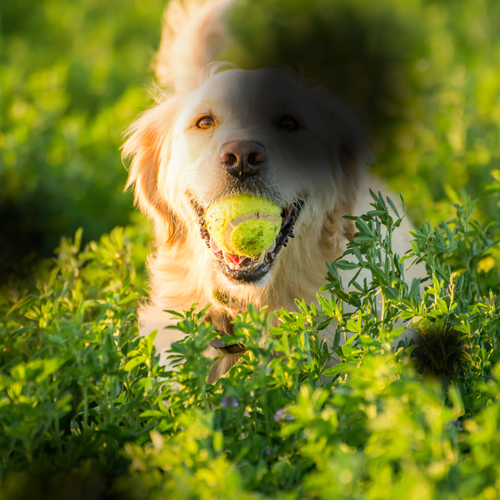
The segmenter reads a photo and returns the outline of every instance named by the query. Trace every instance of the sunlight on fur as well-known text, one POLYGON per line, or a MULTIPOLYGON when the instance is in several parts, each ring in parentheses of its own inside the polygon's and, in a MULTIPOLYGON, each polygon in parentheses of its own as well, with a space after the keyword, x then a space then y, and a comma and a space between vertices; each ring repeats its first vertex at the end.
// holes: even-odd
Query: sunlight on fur
MULTIPOLYGON (((150 277, 150 298, 139 310, 141 335, 157 330, 156 345, 166 363, 166 349, 183 334, 164 327, 176 323, 164 309, 186 310, 195 302, 201 308, 211 303, 207 317, 222 335, 231 335, 234 315, 243 311, 252 303, 261 308, 294 310, 296 298, 312 303, 320 287, 325 284, 326 262, 340 257, 355 228, 342 216, 363 213, 370 209, 368 186, 376 191, 381 189, 380 183, 367 175, 367 166, 372 160, 365 133, 355 112, 323 89, 311 86, 304 77, 285 68, 268 68, 251 71, 239 70, 229 63, 215 63, 211 61, 230 42, 223 17, 231 2, 218 0, 201 2, 171 2, 166 13, 161 45, 156 61, 158 81, 167 89, 156 92, 157 104, 141 116, 131 127, 123 151, 124 156, 132 158, 127 187, 135 186, 136 203, 154 223, 155 249, 148 262, 150 277), (200 215, 212 202, 243 193, 268 198, 288 213, 300 202, 301 209, 293 228, 294 239, 270 253, 256 277, 244 273, 237 280, 200 235, 200 215), (265 157, 247 178, 230 174, 220 159, 222 145, 256 144, 265 157)), ((213 365, 212 382, 226 372, 238 359, 238 355, 226 354, 213 365)), ((401 255, 409 248, 409 225, 403 223, 395 237, 395 251, 401 255)), ((331 343, 335 330, 333 322, 323 333, 326 341, 331 343)), ((206 354, 215 358, 220 353, 212 348, 206 354)), ((415 267, 409 281, 419 272, 415 267)))

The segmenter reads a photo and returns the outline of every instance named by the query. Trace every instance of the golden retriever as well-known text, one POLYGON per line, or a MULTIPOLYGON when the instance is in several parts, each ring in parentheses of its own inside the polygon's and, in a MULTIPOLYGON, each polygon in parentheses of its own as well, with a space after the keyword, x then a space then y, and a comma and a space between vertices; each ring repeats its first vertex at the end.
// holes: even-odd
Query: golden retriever
MULTIPOLYGON (((143 114, 131 127, 129 137, 124 146, 124 156, 132 158, 127 187, 134 185, 137 205, 153 220, 156 247, 148 262, 151 281, 150 300, 139 309, 141 335, 158 330, 155 343, 166 363, 165 351, 183 334, 164 327, 176 323, 164 309, 186 310, 195 302, 201 308, 210 303, 208 318, 224 336, 232 333, 231 320, 251 303, 260 308, 294 310, 296 298, 315 303, 318 289, 325 284, 326 262, 338 258, 353 235, 355 227, 343 215, 361 214, 370 209, 369 185, 376 191, 381 187, 365 171, 372 158, 363 129, 354 111, 326 91, 309 85, 299 76, 287 70, 272 68, 248 71, 211 64, 211 59, 226 45, 228 37, 223 17, 230 2, 223 0, 183 3, 173 0, 168 7, 157 64, 157 75, 161 84, 169 88, 154 107, 143 114), (261 262, 256 259, 239 259, 218 249, 203 225, 203 211, 213 202, 241 192, 270 199, 282 208, 283 224, 279 235, 261 262)), ((211 380, 218 378, 238 360, 238 354, 227 352, 214 366, 211 380)), ((394 240, 396 252, 401 255, 407 250, 409 225, 402 224, 394 240)), ((331 343, 336 327, 332 324, 322 334, 331 343)), ((218 356, 219 352, 211 347, 210 356, 218 356)))

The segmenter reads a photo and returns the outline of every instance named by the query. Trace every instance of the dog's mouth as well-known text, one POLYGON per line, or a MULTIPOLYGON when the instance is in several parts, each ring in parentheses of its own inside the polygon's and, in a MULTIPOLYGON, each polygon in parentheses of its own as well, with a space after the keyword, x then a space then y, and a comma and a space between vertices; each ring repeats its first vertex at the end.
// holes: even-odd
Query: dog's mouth
POLYGON ((234 255, 218 247, 205 225, 204 209, 194 201, 193 205, 199 217, 200 229, 201 236, 218 260, 223 272, 229 277, 235 280, 247 282, 256 281, 260 279, 268 273, 276 257, 282 248, 287 246, 289 239, 294 237, 293 231, 295 223, 301 211, 304 201, 300 200, 283 208, 281 214, 282 223, 279 233, 269 248, 254 258, 234 255))

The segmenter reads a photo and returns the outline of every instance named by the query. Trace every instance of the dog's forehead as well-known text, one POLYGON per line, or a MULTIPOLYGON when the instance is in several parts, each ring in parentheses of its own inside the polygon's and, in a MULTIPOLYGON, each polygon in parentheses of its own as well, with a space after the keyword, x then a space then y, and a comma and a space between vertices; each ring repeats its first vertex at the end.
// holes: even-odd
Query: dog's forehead
POLYGON ((284 73, 277 69, 262 69, 253 71, 235 70, 230 70, 219 73, 212 77, 201 87, 196 92, 195 106, 210 106, 215 113, 218 109, 228 112, 236 110, 240 112, 245 109, 254 113, 265 112, 271 112, 276 109, 284 108, 292 104, 296 106, 307 100, 307 95, 284 73))

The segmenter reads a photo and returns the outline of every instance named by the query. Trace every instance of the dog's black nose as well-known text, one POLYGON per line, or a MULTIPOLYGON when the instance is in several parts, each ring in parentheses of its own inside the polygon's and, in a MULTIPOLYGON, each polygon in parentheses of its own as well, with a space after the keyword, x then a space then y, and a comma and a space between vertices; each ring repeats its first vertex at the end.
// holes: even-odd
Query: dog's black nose
POLYGON ((258 174, 261 167, 264 163, 266 159, 266 151, 263 145, 256 142, 248 141, 235 141, 223 145, 219 152, 219 161, 221 165, 229 174, 238 178, 243 181, 247 178, 258 174))

